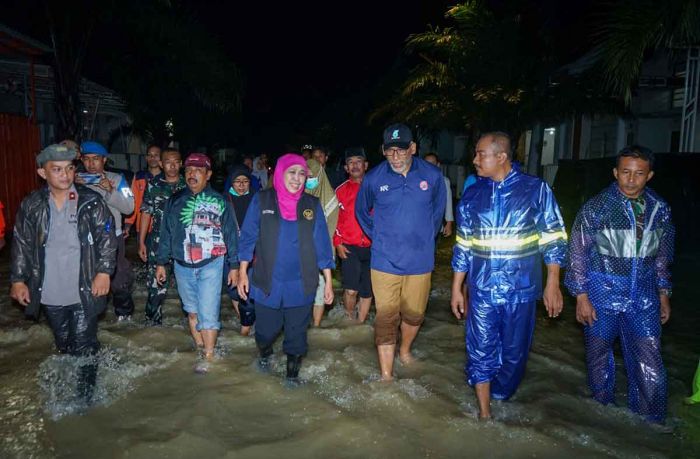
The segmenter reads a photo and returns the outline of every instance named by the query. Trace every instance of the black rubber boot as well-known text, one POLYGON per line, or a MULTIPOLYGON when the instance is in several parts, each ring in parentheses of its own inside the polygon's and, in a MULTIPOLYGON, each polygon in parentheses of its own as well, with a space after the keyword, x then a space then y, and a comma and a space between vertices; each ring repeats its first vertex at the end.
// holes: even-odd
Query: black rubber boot
POLYGON ((301 365, 302 359, 302 355, 297 355, 287 354, 286 384, 290 387, 295 387, 301 384, 298 376, 301 365))
POLYGON ((78 381, 77 390, 79 398, 87 407, 92 405, 97 376, 97 363, 88 363, 80 366, 78 372, 78 381))
POLYGON ((270 373, 270 364, 271 366, 270 358, 273 353, 273 348, 271 344, 264 347, 259 347, 260 356, 258 359, 257 364, 258 370, 264 373, 270 373))

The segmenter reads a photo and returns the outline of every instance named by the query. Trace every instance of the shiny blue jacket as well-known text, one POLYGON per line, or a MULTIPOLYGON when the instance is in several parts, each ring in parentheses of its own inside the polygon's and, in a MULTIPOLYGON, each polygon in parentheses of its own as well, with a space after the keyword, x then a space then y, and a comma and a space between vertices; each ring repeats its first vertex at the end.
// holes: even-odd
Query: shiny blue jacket
POLYGON ((547 264, 564 264, 567 237, 561 215, 551 188, 539 178, 525 174, 514 167, 501 183, 483 177, 467 189, 458 206, 456 243, 453 253, 452 267, 455 272, 467 272, 470 295, 470 301, 479 301, 491 304, 520 303, 538 300, 542 293, 542 273, 541 258, 547 264))
POLYGON ((622 311, 632 308, 642 309, 659 306, 659 290, 672 288, 670 267, 673 257, 675 228, 672 224, 670 206, 648 187, 643 194, 645 200, 644 225, 641 242, 637 250, 636 227, 635 218, 630 201, 620 192, 617 183, 612 183, 609 187, 585 203, 578 214, 573 227, 569 249, 569 264, 565 279, 565 285, 573 296, 586 292, 594 307, 622 311))

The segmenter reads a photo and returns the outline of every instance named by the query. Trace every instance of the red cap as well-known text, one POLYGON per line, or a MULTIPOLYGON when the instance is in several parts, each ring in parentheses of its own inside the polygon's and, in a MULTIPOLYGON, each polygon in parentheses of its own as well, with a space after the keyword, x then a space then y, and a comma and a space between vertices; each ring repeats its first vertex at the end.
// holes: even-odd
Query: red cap
POLYGON ((211 161, 208 156, 202 153, 190 153, 186 159, 184 163, 184 167, 192 166, 195 167, 204 167, 211 170, 211 161))

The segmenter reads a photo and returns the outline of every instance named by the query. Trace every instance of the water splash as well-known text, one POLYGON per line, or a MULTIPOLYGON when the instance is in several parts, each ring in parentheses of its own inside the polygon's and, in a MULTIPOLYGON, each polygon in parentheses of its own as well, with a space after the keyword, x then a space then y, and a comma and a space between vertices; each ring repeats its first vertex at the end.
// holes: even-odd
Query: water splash
POLYGON ((92 399, 91 406, 109 406, 136 388, 138 379, 149 373, 162 369, 172 364, 178 357, 176 352, 168 354, 155 353, 147 349, 133 347, 117 350, 105 346, 94 356, 75 357, 66 355, 54 355, 49 357, 40 364, 37 375, 43 407, 47 416, 54 421, 68 415, 84 413, 89 407, 78 393, 78 377, 81 367, 97 363, 97 380, 92 399))

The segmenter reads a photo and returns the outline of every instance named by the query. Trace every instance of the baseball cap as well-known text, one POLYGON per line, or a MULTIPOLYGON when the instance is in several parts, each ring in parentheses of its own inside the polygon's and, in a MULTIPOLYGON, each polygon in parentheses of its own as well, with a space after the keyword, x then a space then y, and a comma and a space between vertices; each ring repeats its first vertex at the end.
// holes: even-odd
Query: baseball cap
POLYGON ((93 154, 106 157, 109 154, 105 147, 99 143, 95 141, 85 141, 81 143, 80 149, 82 155, 93 154))
POLYGON ((43 149, 36 157, 36 162, 38 167, 43 167, 46 162, 51 161, 72 161, 76 156, 76 150, 60 144, 52 144, 43 149))
POLYGON ((211 162, 208 156, 203 153, 194 152, 189 154, 184 163, 184 167, 190 167, 188 166, 197 167, 204 167, 211 170, 211 162))
POLYGON ((344 154, 344 158, 346 161, 350 158, 356 156, 358 156, 366 159, 366 155, 365 151, 363 147, 350 147, 345 150, 344 154))
POLYGON ((412 134, 410 128, 403 124, 397 123, 389 126, 384 130, 383 137, 383 148, 397 147, 403 149, 407 149, 413 140, 412 134))

